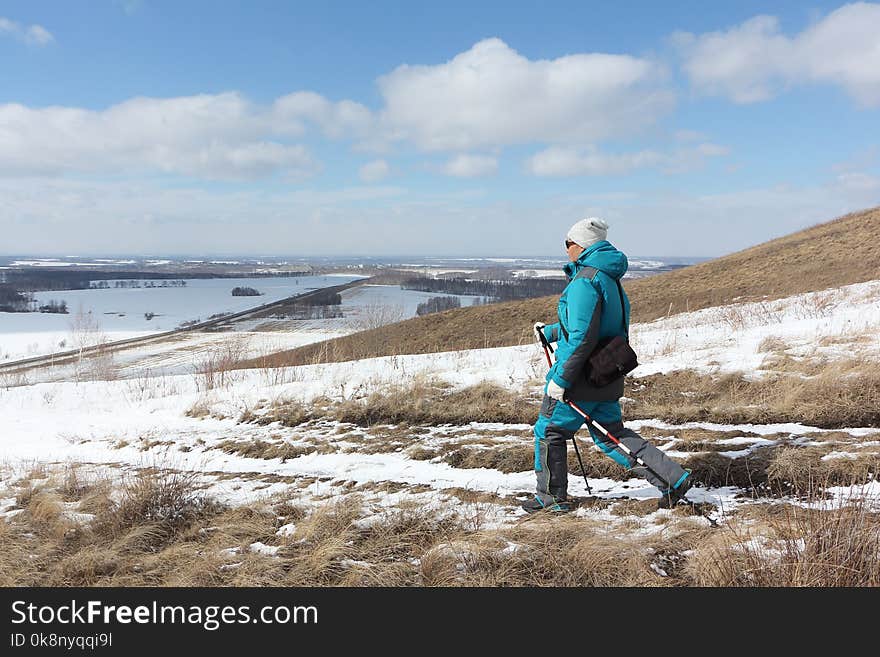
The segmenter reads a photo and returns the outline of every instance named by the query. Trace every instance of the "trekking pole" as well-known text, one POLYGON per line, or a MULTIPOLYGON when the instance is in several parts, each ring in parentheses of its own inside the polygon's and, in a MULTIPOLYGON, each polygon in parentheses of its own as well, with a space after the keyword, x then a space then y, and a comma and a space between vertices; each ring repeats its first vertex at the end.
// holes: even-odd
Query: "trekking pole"
MULTIPOLYGON (((589 423, 614 443, 637 463, 656 477, 666 485, 667 489, 671 489, 671 484, 664 478, 651 468, 640 458, 634 455, 631 450, 579 407, 570 400, 564 400, 566 403, 585 419, 589 423)), ((717 522, 698 507, 693 502, 683 497, 680 499, 688 504, 702 516, 707 519, 713 527, 717 527, 717 522)))
MULTIPOLYGON (((588 481, 584 465, 579 450, 574 433, 572 433, 572 440, 577 458, 582 472, 588 494, 592 496, 592 491, 588 481)), ((544 351, 546 357, 548 361, 548 365, 552 367, 552 362, 551 355, 553 352, 553 348, 547 340, 542 331, 538 331, 544 351)))
POLYGON ((585 472, 585 468, 582 460, 574 434, 572 434, 572 440, 578 461, 580 465, 588 494, 592 495, 591 487, 590 486, 585 472))

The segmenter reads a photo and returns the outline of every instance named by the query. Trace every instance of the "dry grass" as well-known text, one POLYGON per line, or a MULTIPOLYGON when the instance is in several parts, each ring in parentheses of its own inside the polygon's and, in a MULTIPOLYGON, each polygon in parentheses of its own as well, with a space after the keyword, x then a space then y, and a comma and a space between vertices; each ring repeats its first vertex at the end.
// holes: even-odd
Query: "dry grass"
POLYGON ((717 452, 712 452, 694 455, 688 458, 682 463, 683 467, 693 470, 693 480, 709 487, 734 486, 756 493, 762 493, 766 491, 770 481, 768 471, 772 457, 774 448, 758 448, 747 455, 736 458, 730 458, 717 452))
POLYGON ((713 376, 687 370, 629 380, 624 409, 627 418, 659 418, 676 423, 703 421, 733 424, 789 422, 798 422, 822 428, 840 428, 850 426, 878 426, 880 422, 880 374, 873 364, 860 361, 843 361, 828 363, 817 361, 792 361, 788 364, 793 373, 777 372, 758 380, 750 380, 737 373, 713 376), (804 376, 804 370, 812 374, 804 376))
POLYGON ((423 583, 430 586, 656 586, 666 584, 650 567, 650 556, 638 539, 631 537, 623 539, 609 535, 601 526, 589 520, 566 518, 540 519, 498 532, 485 532, 435 546, 421 558, 420 572, 423 583))
POLYGON ((784 504, 761 523, 734 522, 697 548, 687 564, 687 574, 696 586, 758 586, 859 587, 880 585, 880 514, 874 512, 861 500, 840 509, 814 509, 784 504))
POLYGON ((499 529, 485 526, 487 507, 506 500, 462 490, 456 510, 434 511, 414 501, 389 509, 374 508, 358 493, 307 508, 293 498, 246 507, 224 508, 203 498, 191 479, 151 471, 126 481, 123 489, 94 505, 95 519, 86 523, 64 519, 62 488, 73 498, 81 490, 85 497, 99 488, 82 485, 82 479, 57 478, 58 490, 34 485, 23 513, 0 525, 0 584, 7 586, 691 586, 866 586, 880 584, 880 516, 859 502, 840 510, 809 509, 783 504, 750 507, 716 531, 681 515, 662 516, 663 531, 645 535, 635 518, 651 512, 639 501, 613 502, 615 521, 541 515, 499 529), (275 554, 262 554, 254 546, 259 542, 275 554), (292 532, 278 533, 281 526, 295 527, 292 532))
POLYGON ((777 352, 785 351, 788 346, 782 339, 776 336, 769 335, 762 339, 757 348, 758 353, 777 352))
POLYGON ((207 417, 211 415, 210 401, 205 398, 199 398, 190 405, 184 412, 185 416, 198 419, 199 418, 207 417))
POLYGON ((249 458, 272 459, 278 458, 284 461, 317 451, 315 447, 311 446, 293 445, 283 441, 275 443, 270 443, 260 440, 246 441, 225 440, 216 446, 224 452, 249 458))
POLYGON ((860 484, 870 481, 880 475, 880 453, 852 453, 852 457, 824 458, 831 450, 827 448, 810 446, 808 447, 787 447, 776 450, 772 460, 768 467, 768 475, 771 481, 776 481, 800 494, 814 496, 829 486, 848 486, 860 484))
POLYGON ((400 423, 438 425, 443 424, 467 424, 475 422, 530 423, 534 421, 540 401, 531 394, 518 390, 511 390, 496 384, 484 382, 458 390, 449 391, 447 385, 437 382, 415 382, 410 385, 373 392, 363 399, 343 402, 331 408, 332 417, 338 421, 366 426, 382 423, 400 423))
POLYGON ((346 361, 385 355, 417 354, 533 343, 531 324, 536 320, 527 318, 549 316, 551 306, 556 305, 552 298, 543 298, 470 307, 435 313, 356 333, 351 335, 276 353, 259 361, 243 360, 238 366, 244 368, 270 365, 276 367, 346 361), (474 331, 474 326, 486 328, 474 331))
POLYGON ((450 390, 449 385, 439 381, 416 380, 401 386, 387 386, 381 390, 376 390, 360 398, 351 398, 335 402, 325 398, 313 399, 308 406, 297 400, 280 400, 271 405, 263 414, 248 413, 240 420, 264 425, 279 421, 283 426, 296 427, 312 420, 323 418, 360 426, 374 426, 380 424, 440 425, 445 424, 459 425, 477 422, 530 423, 534 421, 540 402, 533 393, 509 389, 496 384, 484 382, 458 390, 450 390))
POLYGON ((442 460, 453 467, 461 469, 482 468, 494 469, 507 473, 521 472, 533 469, 534 465, 534 449, 527 446, 513 446, 484 448, 453 446, 442 454, 442 460))
MULTIPOLYGON (((533 390, 513 390, 495 383, 483 382, 457 390, 451 390, 449 384, 439 381, 416 379, 404 385, 393 386, 389 385, 358 398, 353 397, 337 401, 324 397, 313 399, 307 404, 295 399, 278 399, 259 414, 249 410, 241 415, 238 421, 266 425, 277 422, 286 427, 298 427, 315 420, 329 420, 360 426, 374 426, 379 424, 436 425, 464 425, 472 422, 533 423, 541 401, 533 390)), ((196 416, 209 413, 208 408, 199 401, 187 413, 196 416)), ((414 433, 425 429, 412 428, 414 433)))
POLYGON ((290 399, 280 399, 272 404, 265 413, 259 415, 247 410, 238 421, 243 422, 253 422, 261 425, 265 425, 277 422, 286 427, 296 427, 320 416, 326 409, 329 400, 317 400, 308 406, 298 400, 290 399))

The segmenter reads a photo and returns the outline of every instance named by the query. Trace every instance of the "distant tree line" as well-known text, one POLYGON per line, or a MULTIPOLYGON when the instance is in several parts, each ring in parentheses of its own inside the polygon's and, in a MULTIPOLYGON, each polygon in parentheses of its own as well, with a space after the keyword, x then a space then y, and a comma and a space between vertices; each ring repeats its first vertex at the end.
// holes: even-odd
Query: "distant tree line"
MULTIPOLYGON (((165 274, 158 272, 116 271, 62 271, 29 270, 9 270, 5 272, 7 282, 20 291, 40 291, 94 289, 104 289, 115 285, 116 281, 125 279, 136 280, 149 280, 160 281, 169 280, 169 286, 181 283, 172 284, 169 279, 178 281, 184 278, 220 278, 212 274, 197 275, 165 274)), ((127 287, 134 286, 127 282, 115 287, 127 287)), ((162 284, 153 284, 157 286, 162 284)))
MULTIPOLYGON (((152 281, 177 280, 177 285, 169 282, 169 286, 180 285, 179 281, 183 279, 215 279, 297 277, 313 275, 312 272, 246 272, 221 274, 216 272, 171 272, 116 270, 99 271, 26 269, 18 270, 3 270, 4 281, 19 291, 47 291, 104 288, 100 283, 110 281, 135 280, 152 281)), ((164 287, 164 285, 154 283, 153 287, 164 287)), ((117 287, 128 287, 133 285, 120 285, 117 287)), ((112 287, 109 282, 106 287, 112 287)))
POLYGON ((21 292, 7 284, 0 284, 0 312, 35 312, 68 314, 68 309, 65 301, 52 300, 42 305, 38 306, 36 301, 32 292, 21 292))
POLYGON ((288 319, 323 319, 340 318, 344 316, 341 308, 342 298, 340 293, 324 290, 295 301, 284 317, 288 319))
POLYGON ((339 306, 323 305, 312 305, 310 306, 293 306, 290 311, 282 315, 275 315, 276 318, 305 320, 316 319, 334 319, 344 317, 342 310, 339 306))
POLYGON ((544 278, 521 278, 506 280, 477 280, 457 277, 451 278, 424 278, 420 277, 406 280, 401 285, 402 289, 430 292, 438 292, 457 295, 468 295, 488 297, 495 301, 502 301, 523 299, 560 294, 567 283, 564 279, 544 278))
POLYGON ((92 281, 89 289, 129 288, 154 288, 159 287, 163 288, 172 287, 185 287, 188 283, 182 279, 169 280, 164 279, 160 281, 150 280, 140 281, 142 280, 114 280, 112 287, 109 281, 104 280, 100 281, 92 281))
POLYGON ((260 296, 262 293, 252 287, 234 287, 232 290, 232 296, 260 296))
POLYGON ((417 305, 417 316, 422 316, 428 314, 461 307, 460 298, 453 296, 441 296, 432 298, 424 302, 417 305))
POLYGON ((32 293, 20 292, 10 285, 6 284, 0 284, 0 311, 5 312, 30 312, 34 303, 34 298, 32 293))

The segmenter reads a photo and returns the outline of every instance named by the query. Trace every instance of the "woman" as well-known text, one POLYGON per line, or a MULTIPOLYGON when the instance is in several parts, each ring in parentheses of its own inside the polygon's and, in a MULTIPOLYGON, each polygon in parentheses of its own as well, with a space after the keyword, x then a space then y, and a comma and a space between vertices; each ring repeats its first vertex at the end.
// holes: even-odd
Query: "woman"
POLYGON ((619 401, 624 389, 624 376, 603 387, 593 387, 586 376, 588 358, 601 338, 629 334, 629 302, 619 282, 629 267, 626 256, 606 240, 608 225, 603 219, 587 218, 573 225, 566 236, 565 247, 570 262, 564 269, 569 281, 558 302, 558 322, 550 325, 536 323, 533 328, 549 342, 557 344, 556 361, 547 374, 544 398, 535 428, 535 467, 537 482, 535 498, 521 506, 528 512, 547 510, 565 512, 571 508, 567 500, 567 443, 586 420, 566 402, 572 401, 626 446, 634 456, 628 455, 590 425, 592 438, 605 454, 636 475, 646 479, 661 491, 660 508, 668 508, 683 498, 692 484, 689 472, 623 424, 619 401), (633 456, 637 457, 649 467, 638 466, 633 456))

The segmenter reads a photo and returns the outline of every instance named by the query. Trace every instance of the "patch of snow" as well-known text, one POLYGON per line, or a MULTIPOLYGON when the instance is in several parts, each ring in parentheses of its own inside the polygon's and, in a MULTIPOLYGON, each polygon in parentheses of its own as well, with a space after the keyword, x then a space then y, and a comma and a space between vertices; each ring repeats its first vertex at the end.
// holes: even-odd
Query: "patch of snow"
POLYGON ((277 552, 280 550, 280 546, 270 546, 265 544, 261 542, 255 542, 249 545, 249 550, 252 552, 269 556, 276 556, 277 552))
POLYGON ((296 532, 296 526, 293 522, 280 526, 276 532, 275 532, 277 536, 291 536, 296 532))

